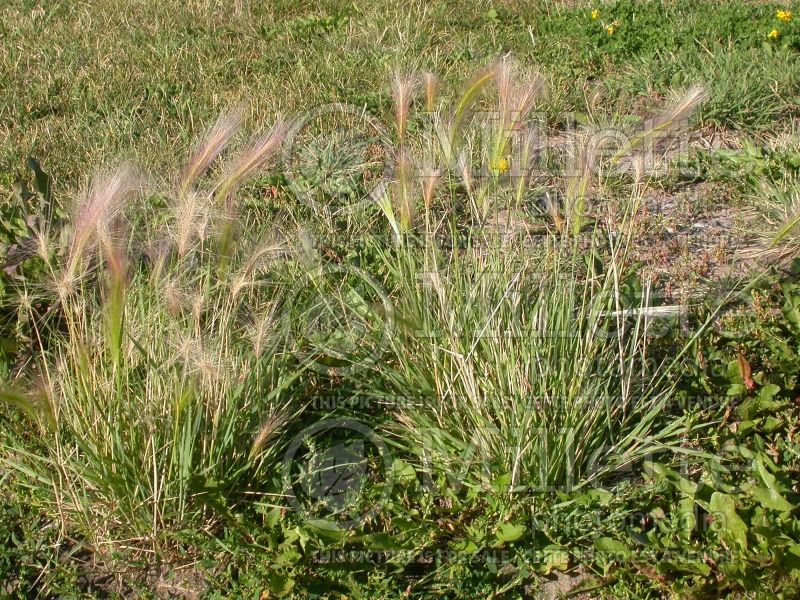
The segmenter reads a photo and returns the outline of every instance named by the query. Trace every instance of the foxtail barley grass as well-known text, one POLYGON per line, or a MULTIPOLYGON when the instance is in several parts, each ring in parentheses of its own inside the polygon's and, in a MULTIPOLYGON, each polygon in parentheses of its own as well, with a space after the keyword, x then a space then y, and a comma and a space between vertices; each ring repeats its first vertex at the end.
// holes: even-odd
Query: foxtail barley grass
MULTIPOLYGON (((433 198, 426 181, 439 182, 439 176, 431 180, 430 173, 441 171, 445 180, 461 189, 450 195, 450 208, 463 201, 477 224, 487 224, 493 212, 521 208, 531 187, 531 173, 535 164, 548 149, 544 132, 530 125, 534 109, 546 100, 543 78, 535 72, 525 71, 507 56, 479 71, 448 108, 440 103, 411 136, 408 130, 409 115, 416 95, 416 80, 409 76, 395 78, 392 89, 396 128, 400 146, 394 157, 394 178, 389 187, 379 187, 373 198, 399 240, 414 229, 417 198, 421 187, 424 207, 432 206, 433 198)), ((590 222, 587 212, 593 189, 602 177, 620 167, 640 164, 645 156, 652 159, 662 145, 669 142, 685 129, 689 118, 706 97, 704 88, 697 86, 690 89, 672 105, 653 118, 645 121, 638 130, 620 140, 588 126, 569 134, 566 161, 561 174, 549 177, 556 180, 547 184, 544 206, 557 232, 578 235, 590 222)), ((433 107, 437 89, 435 77, 428 74, 423 76, 426 109, 433 107)))
POLYGON ((288 132, 289 124, 279 120, 269 132, 252 140, 244 150, 230 159, 214 188, 213 195, 220 202, 233 199, 238 188, 242 183, 268 166, 275 159, 282 144, 288 132))
MULTIPOLYGON (((641 299, 624 299, 623 286, 637 275, 628 266, 627 250, 631 236, 626 218, 616 234, 599 226, 590 228, 586 213, 592 193, 602 191, 604 172, 627 158, 634 160, 649 144, 679 130, 705 96, 701 88, 693 88, 674 106, 645 124, 612 153, 599 146, 592 130, 582 131, 572 138, 573 171, 549 185, 543 197, 554 228, 542 238, 517 237, 509 244, 496 245, 485 225, 490 210, 520 208, 529 188, 529 163, 541 148, 535 134, 524 131, 531 111, 544 96, 541 77, 521 74, 517 66, 504 59, 477 74, 447 117, 437 116, 427 138, 440 142, 433 152, 424 151, 420 193, 426 213, 425 226, 416 228, 417 241, 382 253, 400 328, 365 392, 397 404, 396 423, 388 428, 426 471, 490 489, 491 478, 506 477, 512 486, 538 491, 590 485, 620 474, 653 453, 679 449, 690 424, 677 417, 666 418, 677 363, 668 359, 656 361, 649 352, 653 322, 661 313, 651 305, 647 281, 641 299), (468 206, 478 227, 466 248, 443 251, 438 244, 442 224, 461 231, 459 204, 468 206), (466 128, 480 97, 495 86, 498 101, 488 139, 478 139, 466 128), (501 159, 515 160, 515 178, 507 183, 491 166, 501 159), (476 155, 489 163, 488 178, 475 168, 476 155), (444 214, 432 215, 435 204, 444 214)), ((415 226, 397 215, 409 214, 407 177, 398 169, 394 188, 380 200, 400 242, 415 226)), ((642 168, 633 172, 631 212, 636 211, 647 184, 642 168)), ((413 140, 406 138, 403 151, 413 148, 413 140)))
MULTIPOLYGON (((42 347, 30 392, 5 391, 0 398, 23 409, 41 430, 42 444, 33 448, 18 436, 9 438, 0 458, 67 529, 77 527, 97 549, 114 549, 122 538, 128 547, 161 551, 181 529, 212 530, 229 517, 243 496, 268 492, 285 436, 303 410, 305 355, 326 367, 355 366, 349 351, 378 351, 349 383, 373 397, 413 397, 396 408, 390 431, 425 470, 482 486, 487 476, 536 490, 588 485, 612 477, 653 452, 679 448, 687 423, 662 419, 670 397, 673 362, 651 362, 649 333, 655 316, 647 293, 632 302, 622 292, 631 277, 626 254, 629 232, 614 233, 601 222, 586 235, 586 214, 591 192, 602 190, 603 157, 588 131, 576 139, 577 176, 552 180, 542 191, 552 221, 541 238, 522 237, 497 245, 487 218, 495 210, 529 231, 524 211, 531 194, 530 168, 541 148, 537 136, 525 130, 535 105, 544 99, 542 79, 503 59, 476 74, 448 112, 441 105, 436 78, 422 77, 426 109, 438 109, 425 126, 409 127, 418 86, 414 77, 397 77, 392 90, 397 138, 393 179, 376 186, 367 227, 382 213, 395 243, 362 240, 376 262, 368 266, 383 279, 388 295, 362 270, 360 291, 347 264, 326 264, 310 236, 301 235, 298 253, 269 222, 243 232, 238 201, 241 185, 274 162, 289 128, 283 120, 238 153, 222 157, 241 124, 239 112, 223 116, 197 144, 167 199, 167 217, 146 220, 125 207, 145 186, 130 166, 99 177, 76 209, 66 243, 60 246, 56 231, 37 240, 56 293, 51 319, 31 314, 42 347), (316 325, 311 313, 319 307, 359 316, 365 325, 296 341, 316 325), (487 138, 476 137, 472 127, 484 107, 495 115, 487 138), (389 337, 379 319, 391 313, 401 326, 389 337), (460 241, 449 250, 439 248, 442 239, 460 241), (295 282, 294 292, 283 292, 285 279, 295 282)), ((627 151, 634 154, 659 135, 677 128, 704 96, 699 88, 629 139, 627 151)), ((633 211, 647 184, 640 169, 635 175, 633 211)))
POLYGON ((625 160, 635 162, 646 152, 652 156, 660 143, 679 133, 687 127, 688 119, 708 96, 703 87, 695 86, 686 92, 674 105, 663 111, 660 115, 645 122, 641 128, 632 135, 624 136, 624 140, 606 161, 601 161, 600 157, 610 152, 604 146, 608 140, 607 136, 591 130, 576 133, 572 143, 574 154, 572 158, 572 166, 565 189, 566 215, 573 234, 578 235, 585 225, 587 206, 592 187, 603 169, 611 170, 625 160))
MULTIPOLYGON (((474 247, 455 254, 438 251, 432 243, 424 254, 403 248, 386 259, 396 285, 393 294, 398 321, 404 324, 393 338, 390 357, 378 365, 379 372, 368 392, 375 397, 377 388, 396 409, 397 424, 389 430, 436 480, 444 474, 451 485, 462 482, 489 490, 494 479, 505 475, 511 487, 540 491, 585 486, 624 472, 649 454, 679 447, 688 426, 679 418, 664 419, 672 387, 666 373, 675 367, 666 361, 653 364, 648 353, 650 328, 654 320, 648 316, 649 296, 645 293, 631 312, 621 311, 621 287, 629 274, 622 269, 624 248, 612 248, 603 272, 588 267, 575 247, 551 237, 543 247, 474 247)), ((591 245, 582 251, 594 253, 591 245)))
POLYGON ((440 136, 443 153, 448 164, 453 164, 456 154, 456 150, 462 129, 482 91, 495 80, 499 68, 499 64, 494 64, 477 73, 469 82, 456 103, 447 125, 446 135, 440 136))
POLYGON ((392 87, 392 97, 395 114, 395 122, 398 139, 401 145, 405 137, 411 103, 416 92, 417 86, 417 82, 412 78, 403 76, 398 74, 395 77, 392 87))
POLYGON ((302 409, 295 392, 302 369, 294 360, 276 316, 283 289, 270 273, 287 251, 286 244, 265 225, 255 234, 235 230, 230 210, 238 187, 268 164, 280 146, 286 127, 281 123, 225 163, 216 181, 209 185, 203 176, 237 131, 239 115, 224 115, 197 147, 178 180, 165 226, 142 224, 126 231, 126 218, 137 219, 125 207, 143 188, 130 166, 99 176, 75 211, 70 239, 48 266, 56 290, 55 321, 33 316, 44 342, 38 362, 43 393, 4 392, 4 399, 24 408, 41 429, 41 452, 30 451, 21 439, 12 439, 2 453, 3 466, 14 470, 50 513, 59 517, 65 530, 77 528, 97 551, 113 550, 121 539, 130 548, 160 550, 171 545, 171 535, 183 529, 210 530, 226 518, 245 494, 267 491, 279 457, 281 434, 302 409), (219 246, 219 232, 238 243, 219 246), (148 245, 158 250, 141 256, 136 249, 148 245))
POLYGON ((240 129, 242 119, 240 111, 233 111, 228 113, 224 113, 196 146, 180 177, 178 188, 178 197, 182 199, 201 175, 207 170, 229 143, 233 137, 240 129))
POLYGON ((425 93, 425 106, 427 112, 432 113, 435 111, 439 84, 439 80, 435 74, 428 72, 423 75, 423 82, 425 93))

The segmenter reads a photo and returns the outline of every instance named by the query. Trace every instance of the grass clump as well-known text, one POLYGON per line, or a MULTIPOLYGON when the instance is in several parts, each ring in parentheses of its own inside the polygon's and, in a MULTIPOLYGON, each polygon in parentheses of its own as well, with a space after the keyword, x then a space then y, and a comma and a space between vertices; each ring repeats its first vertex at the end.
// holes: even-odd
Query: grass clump
POLYGON ((301 372, 274 321, 282 298, 279 285, 267 274, 270 265, 282 257, 286 245, 267 227, 252 235, 236 230, 236 187, 270 161, 283 138, 281 124, 237 155, 210 182, 198 181, 238 129, 236 117, 224 117, 198 146, 179 181, 163 223, 128 209, 144 186, 129 166, 99 176, 76 208, 65 242, 59 242, 59 232, 39 231, 39 240, 50 277, 49 291, 54 298, 45 316, 28 307, 41 345, 28 370, 27 391, 6 391, 5 397, 28 407, 41 439, 32 450, 23 432, 4 440, 3 463, 52 515, 60 516, 63 531, 77 529, 99 553, 123 547, 159 551, 174 542, 170 537, 185 528, 213 531, 245 494, 265 491, 278 458, 281 430, 297 416, 300 407, 292 391, 301 372))
MULTIPOLYGON (((538 594, 557 573, 576 572, 602 586, 634 580, 628 596, 750 589, 769 554, 789 556, 776 575, 795 576, 797 493, 780 465, 797 465, 796 451, 775 434, 796 434, 790 417, 770 420, 763 412, 790 405, 798 357, 783 340, 796 330, 798 291, 786 281, 770 291, 791 328, 776 313, 757 343, 705 336, 706 322, 680 321, 704 333, 665 335, 663 317, 685 316, 687 307, 660 306, 656 285, 636 267, 634 236, 657 165, 670 157, 671 133, 684 127, 706 94, 696 86, 653 120, 645 120, 624 101, 607 117, 595 97, 580 130, 532 126, 560 111, 564 89, 544 90, 553 73, 525 71, 507 57, 491 57, 448 106, 444 83, 464 66, 458 54, 450 72, 419 77, 398 69, 386 94, 345 93, 359 106, 325 105, 292 122, 280 122, 222 161, 243 120, 239 112, 224 115, 206 134, 164 194, 127 166, 97 177, 62 230, 49 219, 24 221, 42 278, 21 283, 20 312, 30 333, 19 379, 2 396, 29 425, 0 432, 0 482, 27 498, 83 550, 112 564, 130 550, 148 566, 180 555, 203 556, 201 575, 246 595, 393 596, 538 594), (689 398, 690 351, 728 379, 693 372, 695 386, 745 401, 704 410, 689 398), (379 570, 366 561, 328 567, 319 552, 333 549, 388 553, 379 570), (263 176, 270 190, 243 208, 246 185, 283 153, 285 173, 263 176), (755 432, 770 434, 732 459, 715 457, 755 432), (671 551, 702 548, 712 546, 711 559, 672 560, 671 551), (631 125, 621 138, 603 131, 604 122, 631 125), (743 569, 727 568, 716 558, 731 550, 743 569), (285 237, 277 222, 297 224, 298 241, 285 237), (749 461, 762 470, 754 477, 732 472, 749 461), (777 350, 784 355, 761 365, 753 356, 777 350), (394 115, 395 129, 379 126, 380 111, 394 115), (284 211, 286 220, 262 219, 267 211, 284 211), (710 529, 701 516, 724 512, 710 529), (697 423, 725 424, 731 435, 697 423), (438 564, 427 553, 452 553, 438 564), (691 455, 677 471, 675 455, 691 455), (366 122, 368 135, 351 133, 366 122)), ((631 31, 632 21, 654 30, 665 7, 620 2, 602 6, 596 19, 580 8, 553 11, 567 19, 542 31, 551 42, 578 18, 593 32, 591 58, 580 73, 608 72, 639 56, 657 65, 665 38, 631 31)), ((315 16, 261 29, 268 51, 289 42, 305 45, 298 65, 320 48, 368 42, 356 19, 393 41, 394 30, 356 6, 337 17, 315 16)), ((506 9, 459 15, 432 6, 431 15, 452 18, 444 40, 471 18, 485 24, 475 39, 493 49, 519 43, 506 9)), ((304 68, 287 74, 285 56, 267 83, 303 89, 304 68)), ((332 53, 321 72, 370 79, 332 53)), ((401 21, 396 34, 422 46, 426 35, 401 21)), ((200 29, 217 32, 214 10, 200 7, 200 29)), ((791 97, 762 119, 747 122, 753 127, 792 107, 791 97)), ((47 200, 49 185, 35 168, 36 194, 47 200)), ((360 67, 365 73, 382 58, 368 50, 360 67)), ((323 79, 302 106, 327 95, 323 79)), ((223 54, 197 49, 212 67, 223 54)), ((773 49, 782 60, 795 51, 789 46, 773 49)), ((761 52, 753 37, 746 51, 761 52)), ((26 582, 30 572, 14 564, 26 582)))
POLYGON ((674 379, 669 380, 670 365, 650 357, 648 349, 653 321, 648 291, 636 299, 622 291, 633 275, 614 264, 603 270, 587 265, 574 249, 554 243, 545 248, 524 250, 471 248, 451 257, 435 251, 421 257, 405 252, 395 267, 398 283, 395 311, 404 324, 393 341, 391 358, 379 364, 380 391, 399 402, 397 431, 411 453, 435 473, 460 476, 488 488, 497 477, 506 477, 511 490, 546 491, 586 486, 625 471, 651 453, 679 446, 687 425, 679 419, 665 420, 674 379))

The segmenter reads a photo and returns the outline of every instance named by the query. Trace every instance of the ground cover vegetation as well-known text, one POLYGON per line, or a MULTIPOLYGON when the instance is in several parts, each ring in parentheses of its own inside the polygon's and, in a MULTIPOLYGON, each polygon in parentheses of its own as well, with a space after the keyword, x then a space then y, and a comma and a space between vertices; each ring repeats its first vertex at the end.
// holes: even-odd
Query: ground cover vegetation
POLYGON ((0 597, 617 598, 794 598, 800 593, 800 407, 796 382, 800 371, 800 145, 797 136, 800 31, 791 2, 480 2, 456 8, 445 3, 122 3, 106 0, 93 4, 10 2, 0 7, 0 132, 2 197, 0 299, 0 597))

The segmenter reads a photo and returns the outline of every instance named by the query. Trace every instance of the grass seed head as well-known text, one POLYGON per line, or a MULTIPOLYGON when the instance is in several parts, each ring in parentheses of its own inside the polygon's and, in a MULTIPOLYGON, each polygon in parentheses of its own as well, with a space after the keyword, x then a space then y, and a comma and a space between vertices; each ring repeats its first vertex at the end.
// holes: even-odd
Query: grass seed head
POLYGON ((87 194, 77 207, 73 220, 73 230, 67 258, 67 270, 74 274, 86 252, 91 248, 101 232, 105 231, 112 221, 122 210, 133 193, 142 189, 142 182, 136 170, 130 165, 123 165, 111 173, 100 175, 93 181, 87 194))
POLYGON ((430 209, 432 205, 436 189, 442 174, 442 169, 433 167, 431 164, 427 164, 420 170, 420 176, 422 180, 423 199, 426 209, 430 209))
POLYGON ((260 427, 255 437, 251 448, 250 455, 254 457, 258 455, 261 451, 274 436, 281 427, 287 423, 288 415, 281 411, 277 411, 267 417, 260 427))
POLYGON ((393 80, 392 89, 392 94, 398 138, 402 141, 405 135, 410 107, 418 84, 414 78, 397 74, 393 80))
POLYGON ((215 188, 214 195, 219 203, 229 200, 241 184, 268 166, 277 154, 288 132, 289 124, 285 121, 279 120, 267 133, 255 139, 237 156, 231 160, 215 188))
POLYGON ((274 333, 275 319, 275 305, 273 304, 264 308, 254 319, 251 330, 251 338, 254 356, 259 359, 266 349, 270 334, 274 333))
POLYGON ((189 160, 181 173, 179 183, 179 196, 186 194, 224 149, 240 128, 242 123, 241 111, 235 110, 220 116, 214 126, 210 128, 206 134, 196 146, 189 160))

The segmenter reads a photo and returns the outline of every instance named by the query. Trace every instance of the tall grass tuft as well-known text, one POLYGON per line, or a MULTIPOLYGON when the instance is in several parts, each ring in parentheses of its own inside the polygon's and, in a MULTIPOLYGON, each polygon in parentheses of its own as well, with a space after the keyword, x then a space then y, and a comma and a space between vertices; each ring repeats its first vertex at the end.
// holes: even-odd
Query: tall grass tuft
POLYGON ((264 166, 280 145, 284 129, 281 124, 230 160, 217 184, 204 188, 201 178, 232 135, 239 117, 224 117, 198 147, 179 179, 167 219, 137 216, 123 207, 141 187, 128 166, 98 178, 74 215, 71 235, 59 254, 47 264, 58 291, 54 320, 31 314, 43 343, 37 362, 40 394, 6 391, 1 398, 26 408, 27 414, 40 428, 42 443, 33 448, 18 436, 0 451, 3 468, 11 469, 50 513, 59 517, 65 529, 78 529, 97 552, 111 552, 121 546, 158 552, 174 543, 174 535, 183 530, 212 530, 227 518, 244 496, 267 490, 278 461, 283 431, 300 412, 296 386, 301 371, 287 346, 277 316, 283 294, 272 273, 286 250, 284 241, 266 226, 249 235, 238 235, 223 269, 216 239, 223 224, 233 236, 231 223, 207 216, 221 194, 230 202, 238 186, 264 166), (150 246, 159 251, 146 253, 138 249, 150 246), (137 224, 125 229, 125 217, 137 224))
MULTIPOLYGON (((550 237, 540 248, 484 247, 450 253, 429 245, 425 253, 405 251, 386 259, 396 286, 393 295, 397 320, 404 324, 392 339, 391 356, 378 364, 377 388, 369 391, 396 408, 397 425, 390 428, 400 444, 417 457, 420 465, 436 480, 488 488, 501 477, 512 488, 526 488, 531 491, 565 490, 608 480, 653 453, 680 447, 686 424, 679 418, 664 419, 673 387, 669 375, 676 365, 652 359, 649 353, 652 318, 647 316, 650 300, 646 285, 643 297, 623 307, 622 288, 631 275, 622 268, 624 248, 611 247, 602 271, 558 238, 550 237)), ((601 252, 599 239, 584 249, 591 254, 601 252)))
POLYGON ((680 100, 609 150, 604 137, 589 127, 574 134, 574 167, 567 173, 548 175, 540 204, 553 221, 543 237, 531 238, 523 210, 530 199, 530 169, 544 142, 527 125, 534 107, 543 97, 543 82, 537 74, 525 75, 507 58, 479 72, 431 131, 421 130, 423 158, 418 187, 410 183, 405 169, 397 169, 393 188, 380 195, 378 203, 399 241, 411 229, 413 198, 420 194, 425 210, 425 229, 417 228, 416 244, 399 244, 383 253, 379 271, 388 273, 396 319, 401 325, 366 392, 398 406, 391 431, 433 476, 452 476, 482 487, 491 483, 487 478, 505 477, 511 486, 540 490, 562 489, 605 481, 655 452, 679 449, 688 424, 678 418, 664 419, 673 389, 675 363, 650 356, 650 333, 655 313, 646 281, 642 297, 628 298, 625 292, 637 275, 629 268, 630 216, 636 211, 647 182, 641 167, 632 174, 630 200, 621 224, 598 218, 593 230, 587 217, 589 200, 601 199, 608 170, 628 160, 639 166, 641 156, 665 136, 680 129, 705 96, 701 88, 692 88, 680 100), (511 224, 522 222, 516 242, 496 244, 486 223, 491 208, 511 224), (462 231, 464 216, 474 216, 470 240, 456 249, 443 250, 438 242, 462 231), (472 119, 481 96, 492 87, 497 96, 492 120, 472 119), (475 121, 488 136, 480 139, 466 127, 475 121), (489 161, 487 168, 476 169, 475 158, 489 161), (514 160, 513 178, 502 176, 514 160), (439 189, 444 201, 435 202, 439 189))

